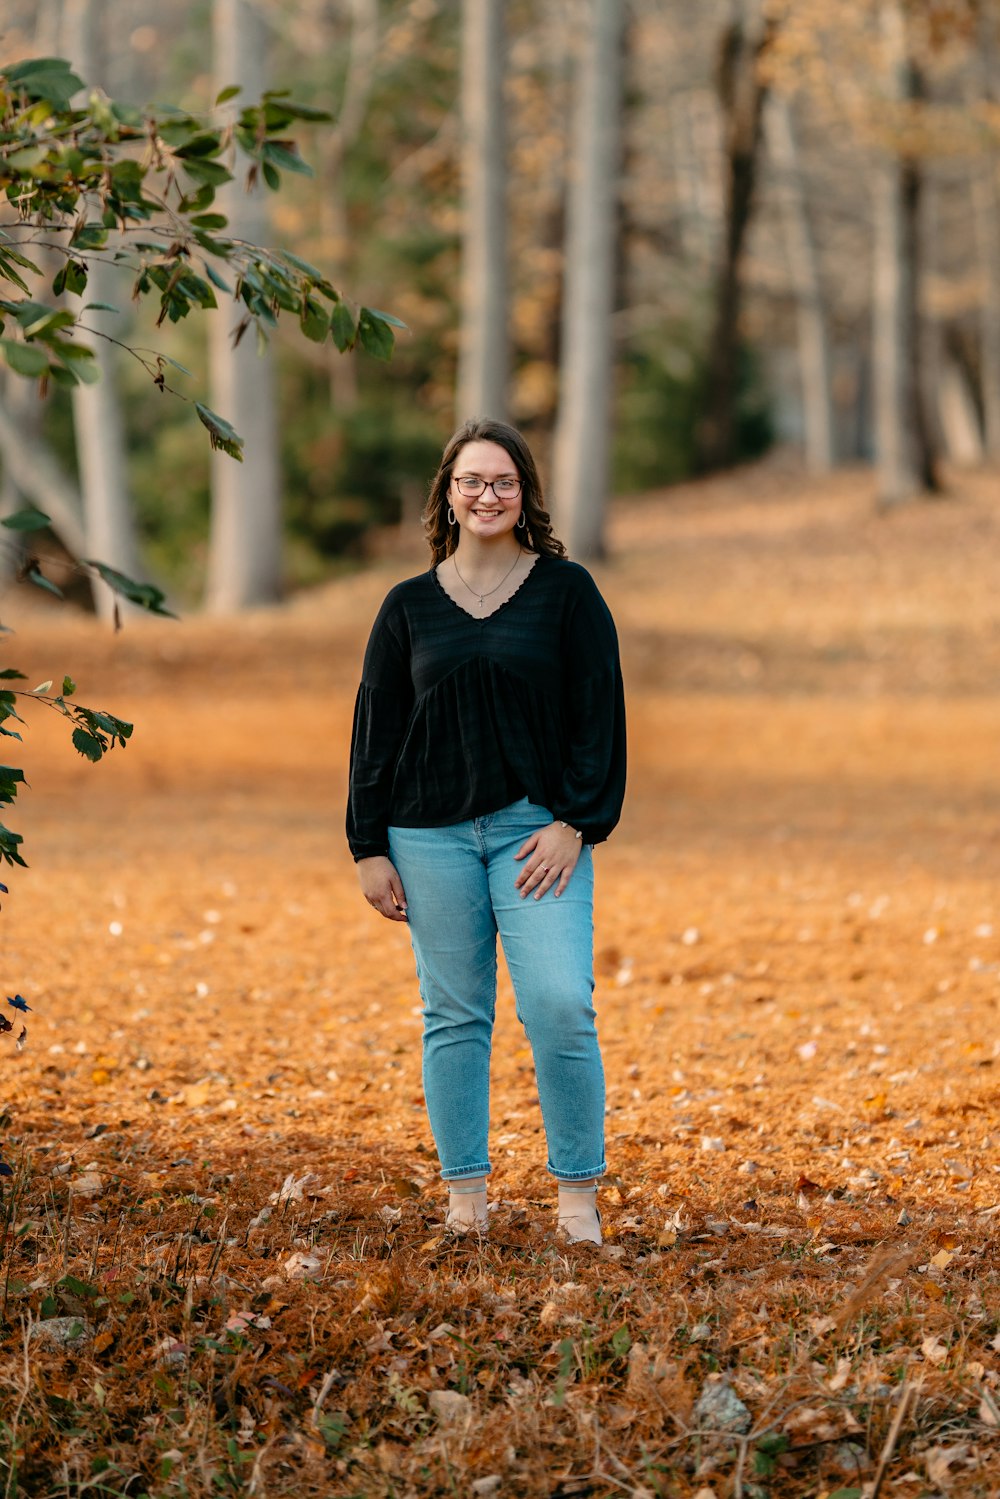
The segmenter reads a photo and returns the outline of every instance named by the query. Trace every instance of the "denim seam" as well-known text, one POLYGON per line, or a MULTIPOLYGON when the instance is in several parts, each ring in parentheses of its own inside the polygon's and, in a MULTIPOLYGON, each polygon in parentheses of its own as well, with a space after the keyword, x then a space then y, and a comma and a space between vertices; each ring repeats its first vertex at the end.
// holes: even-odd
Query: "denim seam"
POLYGON ((549 1161, 546 1168, 557 1180, 566 1182, 584 1180, 603 1175, 607 1169, 605 1160, 599 1166, 591 1170, 572 1172, 567 1173, 558 1171, 549 1161))
POLYGON ((441 1172, 441 1178, 446 1181, 457 1180, 485 1175, 491 1172, 492 1166, 488 1163, 463 1167, 441 1172))

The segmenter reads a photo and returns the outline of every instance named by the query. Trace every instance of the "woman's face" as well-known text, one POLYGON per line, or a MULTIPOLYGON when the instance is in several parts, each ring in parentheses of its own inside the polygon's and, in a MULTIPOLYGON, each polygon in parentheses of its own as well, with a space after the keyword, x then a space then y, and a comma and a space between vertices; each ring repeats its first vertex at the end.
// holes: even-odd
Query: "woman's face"
POLYGON ((456 456, 449 485, 448 498, 462 532, 484 539, 499 537, 512 532, 522 511, 522 485, 516 465, 503 446, 489 441, 476 440, 464 444, 456 456), (461 492, 479 487, 484 480, 487 486, 477 495, 461 492))

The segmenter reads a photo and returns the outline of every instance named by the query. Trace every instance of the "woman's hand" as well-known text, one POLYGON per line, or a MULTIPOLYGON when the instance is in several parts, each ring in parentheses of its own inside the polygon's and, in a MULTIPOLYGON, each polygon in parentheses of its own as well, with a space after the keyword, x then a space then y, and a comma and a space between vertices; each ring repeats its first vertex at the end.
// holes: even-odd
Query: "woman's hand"
POLYGON ((556 898, 564 891, 568 884, 580 855, 582 844, 574 829, 560 822, 553 822, 530 836, 517 852, 514 858, 527 861, 514 882, 523 899, 530 893, 538 900, 558 881, 555 892, 556 898))
POLYGON ((401 880, 392 862, 386 856, 374 856, 358 860, 356 866, 363 894, 370 905, 387 919, 395 921, 406 921, 406 899, 401 880))

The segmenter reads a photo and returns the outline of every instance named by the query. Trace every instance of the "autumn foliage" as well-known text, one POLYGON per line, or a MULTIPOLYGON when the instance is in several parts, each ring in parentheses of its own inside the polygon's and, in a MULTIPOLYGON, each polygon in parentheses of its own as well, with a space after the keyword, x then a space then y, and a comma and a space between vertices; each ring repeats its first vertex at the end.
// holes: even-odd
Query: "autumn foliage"
POLYGON ((145 621, 115 637, 32 599, 19 657, 40 678, 71 655, 81 688, 138 723, 129 751, 95 772, 67 757, 57 721, 31 726, 38 753, 21 816, 34 856, 4 905, 6 964, 35 1005, 28 1048, 7 1058, 6 1183, 0 1468, 9 1495, 674 1495, 994 1494, 1000 1480, 1000 1272, 995 1251, 998 951, 996 781, 998 643, 995 478, 964 478, 948 502, 875 519, 868 476, 804 486, 799 475, 770 466, 623 507, 600 581, 621 626, 632 732, 632 779, 624 824, 598 857, 598 1006, 609 1080, 604 1252, 558 1245, 528 1050, 504 987, 494 1056, 492 1226, 488 1242, 449 1242, 420 1092, 418 1004, 405 932, 376 920, 358 896, 340 830, 351 700, 367 625, 388 583, 422 563, 398 556, 278 612, 239 623, 145 621))

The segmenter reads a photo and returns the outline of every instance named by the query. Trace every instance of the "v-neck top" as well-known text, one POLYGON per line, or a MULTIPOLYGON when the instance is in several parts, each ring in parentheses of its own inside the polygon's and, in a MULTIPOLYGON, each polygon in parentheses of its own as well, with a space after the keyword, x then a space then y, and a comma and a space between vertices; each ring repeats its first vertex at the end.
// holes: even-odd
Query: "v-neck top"
POLYGON ((445 826, 492 813, 525 796, 580 831, 588 845, 604 841, 619 821, 624 794, 626 763, 624 699, 617 638, 612 617, 589 572, 577 563, 540 555, 515 592, 483 619, 473 616, 445 591, 434 569, 397 584, 386 597, 370 634, 355 708, 347 820, 348 841, 355 859, 388 853, 388 828, 445 826))

